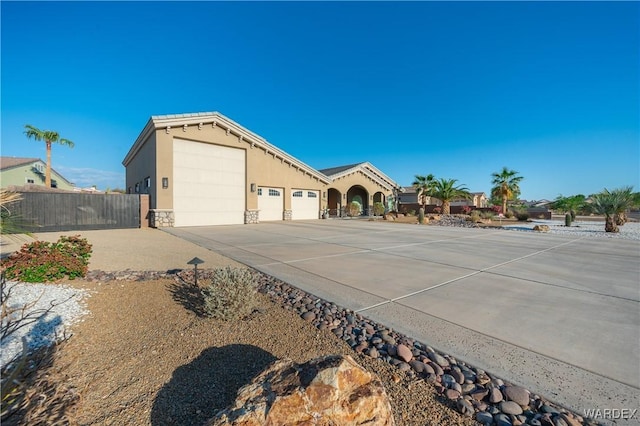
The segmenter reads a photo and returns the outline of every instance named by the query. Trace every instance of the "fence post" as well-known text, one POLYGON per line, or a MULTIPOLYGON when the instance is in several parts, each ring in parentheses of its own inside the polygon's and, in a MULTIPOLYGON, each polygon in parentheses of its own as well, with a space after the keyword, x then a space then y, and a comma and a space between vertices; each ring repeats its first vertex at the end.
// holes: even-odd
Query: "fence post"
POLYGON ((150 208, 149 203, 149 194, 139 194, 140 204, 140 228, 149 228, 149 212, 150 208))

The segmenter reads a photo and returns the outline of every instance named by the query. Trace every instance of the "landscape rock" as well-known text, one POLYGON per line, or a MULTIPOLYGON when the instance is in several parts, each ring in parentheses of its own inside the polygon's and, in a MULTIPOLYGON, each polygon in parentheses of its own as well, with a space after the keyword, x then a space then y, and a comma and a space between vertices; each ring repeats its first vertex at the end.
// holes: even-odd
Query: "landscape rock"
POLYGON ((534 231, 543 232, 549 232, 550 229, 548 225, 535 225, 533 228, 534 231))
POLYGON ((284 426, 306 424, 322 426, 337 425, 354 425, 365 424, 373 426, 391 426, 395 424, 389 400, 379 378, 363 369, 349 356, 331 355, 315 359, 303 364, 297 364, 289 360, 277 360, 250 383, 239 390, 235 402, 229 407, 221 411, 208 422, 208 426, 255 426, 268 424, 284 426))
POLYGON ((501 411, 506 414, 514 415, 518 415, 523 413, 522 408, 516 403, 512 401, 502 401, 499 406, 501 411))
POLYGON ((528 407, 530 402, 530 395, 528 391, 524 388, 519 386, 507 386, 503 388, 503 393, 507 399, 516 403, 524 408, 528 407))
POLYGON ((409 362, 413 359, 413 355, 411 351, 408 347, 403 344, 399 344, 396 349, 397 349, 397 356, 403 360, 408 363, 409 362))

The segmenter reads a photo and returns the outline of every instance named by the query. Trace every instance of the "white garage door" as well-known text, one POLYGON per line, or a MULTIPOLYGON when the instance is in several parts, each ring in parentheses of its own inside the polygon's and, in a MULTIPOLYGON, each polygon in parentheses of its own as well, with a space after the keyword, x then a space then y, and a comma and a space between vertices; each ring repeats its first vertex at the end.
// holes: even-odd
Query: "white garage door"
POLYGON ((292 212, 292 220, 314 219, 318 219, 320 210, 319 199, 319 191, 315 191, 296 189, 292 189, 292 196, 291 200, 292 212))
POLYGON ((283 188, 258 187, 258 198, 259 220, 260 222, 267 221, 283 220, 284 200, 283 192, 284 193, 283 188))
POLYGON ((238 149, 203 143, 174 139, 174 148, 173 194, 175 226, 200 226, 209 225, 244 224, 245 198, 245 150, 238 149))

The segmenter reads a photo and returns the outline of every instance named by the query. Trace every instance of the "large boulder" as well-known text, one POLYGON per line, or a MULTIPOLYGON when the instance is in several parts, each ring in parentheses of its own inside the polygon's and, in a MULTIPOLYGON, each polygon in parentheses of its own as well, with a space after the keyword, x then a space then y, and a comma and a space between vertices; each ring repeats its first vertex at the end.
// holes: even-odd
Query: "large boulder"
POLYGON ((319 426, 342 425, 395 426, 395 424, 388 398, 379 378, 363 369, 349 356, 330 355, 312 360, 303 364, 297 364, 289 360, 277 360, 250 383, 239 390, 236 400, 231 406, 219 412, 208 424, 212 426, 231 425, 235 426, 292 425, 315 425, 319 426))

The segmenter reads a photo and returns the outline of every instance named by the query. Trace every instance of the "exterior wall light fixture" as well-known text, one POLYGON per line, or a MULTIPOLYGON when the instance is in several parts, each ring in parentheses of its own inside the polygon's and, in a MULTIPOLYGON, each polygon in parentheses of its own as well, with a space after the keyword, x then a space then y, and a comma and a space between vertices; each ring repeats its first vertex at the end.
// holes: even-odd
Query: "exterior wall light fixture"
POLYGON ((252 192, 256 192, 256 185, 255 183, 251 183, 250 186, 251 193, 252 192))
POLYGON ((169 181, 168 177, 163 177, 162 180, 162 187, 163 189, 167 189, 169 186, 169 181))

